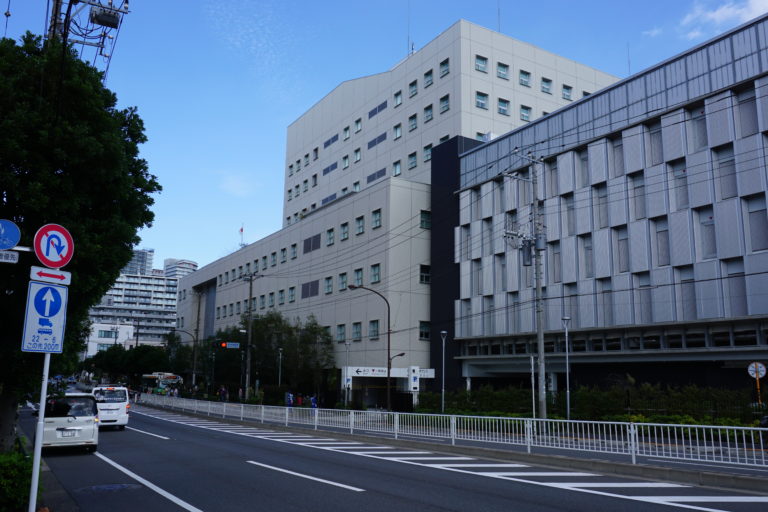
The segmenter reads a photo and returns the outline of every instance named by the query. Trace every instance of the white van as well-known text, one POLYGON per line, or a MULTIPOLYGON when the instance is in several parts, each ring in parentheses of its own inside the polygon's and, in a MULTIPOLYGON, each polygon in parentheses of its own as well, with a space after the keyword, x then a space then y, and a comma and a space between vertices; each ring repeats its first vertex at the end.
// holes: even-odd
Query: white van
POLYGON ((99 422, 97 405, 93 396, 85 393, 71 393, 64 396, 48 399, 45 405, 45 411, 42 448, 82 446, 89 451, 96 451, 98 444, 99 422))
POLYGON ((128 392, 127 388, 121 386, 101 385, 97 385, 92 390, 92 394, 95 398, 97 403, 99 415, 99 422, 101 427, 114 426, 123 431, 128 422, 130 405, 128 392))

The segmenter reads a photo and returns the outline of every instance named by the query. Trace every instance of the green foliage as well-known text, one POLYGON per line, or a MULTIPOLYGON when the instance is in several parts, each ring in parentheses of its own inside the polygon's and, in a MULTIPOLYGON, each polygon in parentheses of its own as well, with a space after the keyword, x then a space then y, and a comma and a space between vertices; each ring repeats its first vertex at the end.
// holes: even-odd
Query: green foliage
POLYGON ((166 349, 162 347, 143 345, 127 350, 121 345, 113 345, 106 350, 100 351, 83 362, 84 369, 93 373, 95 382, 106 380, 110 383, 126 382, 138 387, 142 374, 163 371, 170 371, 170 364, 166 349))
POLYGON ((11 512, 26 510, 26 505, 28 501, 31 482, 32 466, 32 461, 20 453, 16 452, 0 453, 0 510, 11 512))
MULTIPOLYGON (((104 295, 129 259, 140 228, 150 225, 153 219, 151 194, 159 191, 160 187, 145 161, 139 157, 139 144, 146 141, 143 124, 135 108, 116 109, 116 96, 101 83, 102 76, 95 68, 79 60, 71 48, 64 49, 56 40, 42 44, 41 38, 28 34, 18 43, 9 39, 0 40, 0 205, 0 217, 14 221, 21 229, 21 246, 32 246, 35 233, 44 224, 54 222, 63 225, 72 233, 75 244, 74 258, 66 269, 73 274, 69 291, 64 354, 52 356, 51 372, 72 373, 88 329, 88 309, 104 295)), ((30 265, 37 264, 33 253, 21 252, 18 265, 5 265, 0 276, 0 309, 3 319, 0 335, 0 389, 2 394, 18 398, 35 387, 42 365, 42 355, 20 352, 20 347, 30 265)), ((8 449, 7 438, 1 438, 0 451, 8 449)), ((6 425, 0 425, 0 432, 11 431, 6 425)), ((9 415, 0 413, 3 422, 9 415)))

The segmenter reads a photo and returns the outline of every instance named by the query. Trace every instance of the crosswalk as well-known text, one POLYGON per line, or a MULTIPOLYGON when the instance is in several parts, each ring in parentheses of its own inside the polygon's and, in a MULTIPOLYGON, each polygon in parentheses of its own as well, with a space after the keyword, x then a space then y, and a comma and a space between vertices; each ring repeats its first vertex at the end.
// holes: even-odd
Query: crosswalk
POLYGON ((351 441, 247 426, 183 415, 171 412, 137 407, 131 411, 152 418, 197 428, 347 454, 465 474, 477 477, 500 479, 546 487, 606 496, 693 510, 712 512, 735 512, 764 510, 768 503, 768 496, 757 496, 666 482, 642 481, 588 472, 559 470, 516 463, 485 460, 468 456, 443 454, 429 451, 402 448, 359 441, 351 441))

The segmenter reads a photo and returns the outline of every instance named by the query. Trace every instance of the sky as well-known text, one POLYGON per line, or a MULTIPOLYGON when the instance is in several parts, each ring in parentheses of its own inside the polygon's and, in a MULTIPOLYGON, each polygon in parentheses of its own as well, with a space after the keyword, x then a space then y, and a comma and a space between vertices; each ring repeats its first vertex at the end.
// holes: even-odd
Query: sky
MULTIPOLYGON (((281 228, 286 129, 290 124, 343 81, 386 71, 406 57, 410 40, 417 51, 458 20, 464 19, 623 78, 660 62, 768 11, 768 0, 590 0, 582 3, 571 0, 390 0, 384 3, 355 0, 133 0, 117 35, 105 85, 117 94, 119 107, 136 106, 145 124, 147 139, 140 152, 164 189, 155 198, 153 226, 140 231, 140 248, 155 249, 155 267, 160 269, 165 258, 190 259, 203 266, 238 249, 240 242, 253 243, 281 228)), ((49 0, 0 0, 11 14, 0 27, 6 37, 17 39, 25 32, 43 33, 49 0)), ((98 58, 95 64, 103 70, 106 63, 98 58)))

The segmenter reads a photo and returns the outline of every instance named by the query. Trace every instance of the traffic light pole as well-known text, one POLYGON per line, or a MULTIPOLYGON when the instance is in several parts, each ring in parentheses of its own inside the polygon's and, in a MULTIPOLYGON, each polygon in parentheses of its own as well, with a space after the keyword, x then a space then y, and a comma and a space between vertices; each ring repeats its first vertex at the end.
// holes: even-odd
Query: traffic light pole
POLYGON ((245 401, 249 401, 250 395, 251 371, 251 360, 252 356, 251 352, 252 340, 252 336, 253 284, 253 280, 262 276, 251 273, 247 274, 243 274, 242 279, 247 280, 249 284, 249 295, 247 309, 247 334, 245 380, 245 401))

